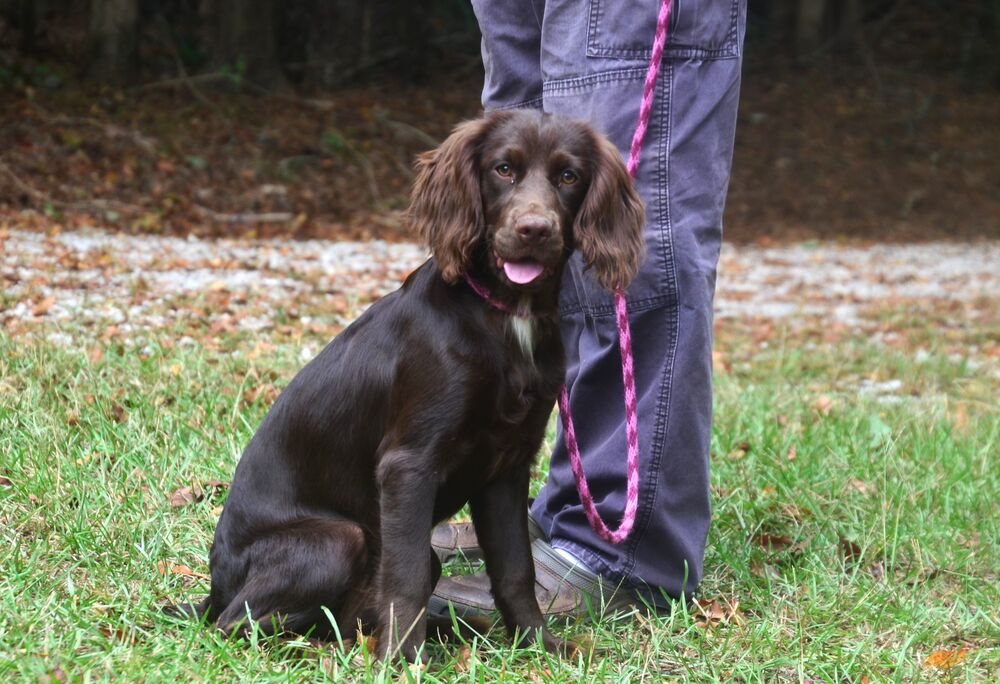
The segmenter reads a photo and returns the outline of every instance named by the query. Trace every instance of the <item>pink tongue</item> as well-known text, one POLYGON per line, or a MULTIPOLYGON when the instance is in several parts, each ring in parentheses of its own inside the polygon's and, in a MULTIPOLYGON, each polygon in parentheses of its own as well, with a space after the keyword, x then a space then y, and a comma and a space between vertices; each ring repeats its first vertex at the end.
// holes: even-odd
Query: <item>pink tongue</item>
POLYGON ((503 266, 506 276, 513 282, 519 284, 526 284, 531 282, 540 276, 544 270, 542 265, 536 262, 531 261, 519 262, 508 262, 504 261, 503 266))

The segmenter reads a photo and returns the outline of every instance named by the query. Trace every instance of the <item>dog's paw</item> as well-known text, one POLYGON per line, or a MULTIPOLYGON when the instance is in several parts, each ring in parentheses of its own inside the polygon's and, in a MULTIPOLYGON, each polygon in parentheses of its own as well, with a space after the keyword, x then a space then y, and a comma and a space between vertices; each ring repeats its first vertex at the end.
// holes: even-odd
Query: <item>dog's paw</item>
POLYGON ((524 648, 536 644, 540 641, 545 650, 551 653, 565 657, 572 657, 580 650, 580 646, 575 642, 571 640, 561 639, 555 636, 545 628, 535 628, 522 633, 520 637, 517 641, 517 647, 524 648))
POLYGON ((567 658, 571 658, 575 657, 577 653, 581 651, 581 646, 576 641, 558 638, 550 634, 546 629, 542 640, 546 651, 567 658))

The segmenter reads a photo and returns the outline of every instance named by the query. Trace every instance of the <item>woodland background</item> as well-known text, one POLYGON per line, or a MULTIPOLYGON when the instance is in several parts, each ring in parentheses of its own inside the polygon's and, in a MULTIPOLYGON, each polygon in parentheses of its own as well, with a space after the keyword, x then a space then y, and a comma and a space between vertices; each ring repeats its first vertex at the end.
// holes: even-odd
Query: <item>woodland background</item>
MULTIPOLYGON (((293 0, 0 0, 0 213, 20 224, 64 228, 93 223, 128 232, 148 233, 405 239, 399 221, 416 153, 437 143, 457 120, 477 114, 482 74, 476 21, 466 0, 293 0)), ((1000 0, 751 0, 736 156, 726 219, 727 238, 738 241, 831 238, 902 240, 1000 236, 1000 50, 1000 0)))

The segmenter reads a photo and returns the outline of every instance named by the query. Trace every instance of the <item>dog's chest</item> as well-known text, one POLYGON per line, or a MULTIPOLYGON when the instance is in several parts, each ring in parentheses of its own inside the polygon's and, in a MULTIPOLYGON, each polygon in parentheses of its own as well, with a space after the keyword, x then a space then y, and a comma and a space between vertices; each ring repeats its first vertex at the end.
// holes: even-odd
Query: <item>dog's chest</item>
POLYGON ((507 325, 508 331, 508 335, 513 339, 521 353, 529 360, 533 359, 536 337, 536 333, 534 321, 531 318, 515 315, 509 317, 507 325))
POLYGON ((526 359, 533 362, 537 339, 537 329, 536 322, 531 312, 531 299, 525 296, 513 314, 507 317, 506 330, 507 334, 526 359))

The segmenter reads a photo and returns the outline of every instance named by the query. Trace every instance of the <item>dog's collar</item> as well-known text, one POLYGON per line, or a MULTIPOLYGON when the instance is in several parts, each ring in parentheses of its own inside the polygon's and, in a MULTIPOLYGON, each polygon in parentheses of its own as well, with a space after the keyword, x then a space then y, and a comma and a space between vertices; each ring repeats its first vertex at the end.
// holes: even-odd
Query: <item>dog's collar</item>
POLYGON ((511 315, 523 318, 534 318, 537 316, 531 312, 515 308, 495 298, 486 287, 474 279, 468 273, 464 273, 463 278, 468 286, 482 299, 495 309, 511 315))

